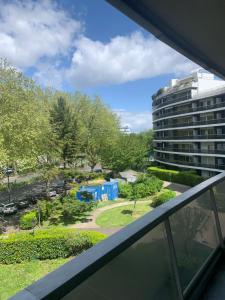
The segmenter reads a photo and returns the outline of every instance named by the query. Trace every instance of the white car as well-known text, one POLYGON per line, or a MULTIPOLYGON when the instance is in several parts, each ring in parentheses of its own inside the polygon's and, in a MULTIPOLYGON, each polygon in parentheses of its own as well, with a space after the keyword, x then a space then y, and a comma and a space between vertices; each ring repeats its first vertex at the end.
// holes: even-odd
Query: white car
POLYGON ((7 215, 16 213, 17 212, 17 208, 15 204, 16 203, 8 203, 10 204, 5 204, 2 209, 3 214, 7 215))
POLYGON ((57 196, 57 192, 54 190, 53 190, 49 192, 49 197, 53 197, 57 196))

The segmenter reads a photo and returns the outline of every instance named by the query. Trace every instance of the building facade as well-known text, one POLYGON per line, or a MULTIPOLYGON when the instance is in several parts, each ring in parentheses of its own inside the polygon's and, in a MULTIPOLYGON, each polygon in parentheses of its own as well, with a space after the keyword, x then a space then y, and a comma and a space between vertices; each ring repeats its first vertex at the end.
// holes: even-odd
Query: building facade
POLYGON ((220 80, 215 79, 214 74, 198 71, 183 79, 172 79, 169 87, 165 87, 159 90, 152 96, 153 114, 154 146, 154 153, 155 161, 161 164, 175 166, 184 169, 193 169, 203 176, 210 176, 225 170, 225 82, 220 80))

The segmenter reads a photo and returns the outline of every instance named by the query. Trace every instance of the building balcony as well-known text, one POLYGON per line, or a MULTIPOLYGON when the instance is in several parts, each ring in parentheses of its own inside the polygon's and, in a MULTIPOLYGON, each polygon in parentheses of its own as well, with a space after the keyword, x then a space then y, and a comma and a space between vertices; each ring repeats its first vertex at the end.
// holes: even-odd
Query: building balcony
POLYGON ((140 299, 145 300, 154 300, 158 299, 167 300, 202 299, 208 294, 210 286, 209 279, 214 283, 213 276, 225 261, 223 248, 225 235, 225 203, 224 199, 225 187, 225 173, 222 173, 190 189, 181 195, 157 208, 72 260, 11 298, 15 300, 34 299, 92 300, 96 299, 103 300, 107 299, 130 300, 140 299))
POLYGON ((169 152, 191 153, 201 154, 220 155, 225 155, 225 149, 212 149, 208 150, 200 149, 192 149, 188 148, 186 149, 182 148, 168 147, 158 147, 153 150, 155 151, 159 151, 171 153, 169 152))
POLYGON ((169 124, 154 126, 154 130, 165 129, 169 130, 170 129, 182 127, 198 127, 202 125, 212 125, 225 124, 225 118, 220 118, 222 119, 212 119, 208 120, 192 121, 184 122, 182 123, 180 122, 176 124, 169 124))
POLYGON ((199 168, 210 169, 215 169, 223 171, 225 170, 225 166, 224 164, 220 164, 214 163, 216 164, 210 164, 195 162, 190 162, 181 160, 177 160, 168 158, 167 159, 159 157, 156 157, 156 160, 162 161, 162 162, 175 164, 181 166, 189 166, 195 168, 195 167, 199 168))
POLYGON ((153 113, 153 117, 154 121, 161 119, 165 117, 173 116, 174 117, 178 115, 186 114, 196 112, 196 113, 200 113, 208 110, 212 111, 212 110, 220 108, 225 109, 225 102, 221 102, 223 103, 219 103, 205 106, 191 107, 189 107, 184 109, 180 109, 175 111, 162 112, 160 115, 156 116, 157 115, 153 113))
POLYGON ((196 140, 221 140, 225 139, 225 134, 212 134, 210 135, 190 135, 176 136, 170 135, 172 136, 166 136, 162 137, 154 136, 154 140, 164 140, 162 141, 171 140, 178 140, 176 141, 183 140, 191 140, 189 141, 196 140))

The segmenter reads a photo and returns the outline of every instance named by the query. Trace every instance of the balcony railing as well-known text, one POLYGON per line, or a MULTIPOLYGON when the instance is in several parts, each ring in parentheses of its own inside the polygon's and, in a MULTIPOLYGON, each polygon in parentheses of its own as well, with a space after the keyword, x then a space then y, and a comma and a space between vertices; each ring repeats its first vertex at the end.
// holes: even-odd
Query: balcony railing
POLYGON ((162 205, 85 252, 19 293, 11 299, 17 300, 34 299, 62 299, 67 300, 72 299, 81 300, 105 299, 134 300, 138 299, 147 300, 165 299, 170 300, 197 299, 195 295, 200 295, 204 286, 214 270, 214 266, 222 256, 225 233, 225 202, 224 198, 225 190, 225 172, 214 177, 187 191, 178 197, 162 205))
POLYGON ((199 113, 203 111, 210 110, 217 108, 224 108, 225 110, 225 102, 221 102, 223 103, 219 103, 205 106, 191 107, 184 109, 177 110, 175 111, 171 111, 165 112, 165 111, 161 114, 157 116, 155 115, 157 114, 153 114, 153 119, 155 122, 158 118, 159 119, 170 116, 174 116, 178 115, 183 114, 194 112, 199 112, 199 113))
POLYGON ((211 135, 193 135, 175 136, 158 136, 154 136, 154 139, 157 140, 199 140, 204 139, 208 140, 213 139, 225 139, 225 134, 213 134, 211 135))
POLYGON ((180 165, 196 167, 200 167, 204 168, 213 169, 224 170, 225 172, 225 165, 223 164, 216 164, 218 163, 212 164, 208 164, 197 162, 188 161, 176 160, 168 158, 167 159, 156 156, 156 161, 157 159, 164 162, 168 163, 172 163, 180 165))
POLYGON ((157 147, 153 150, 155 151, 160 150, 158 151, 172 152, 191 153, 214 154, 220 154, 225 155, 225 150, 221 149, 212 149, 208 150, 202 149, 194 149, 186 148, 188 149, 181 148, 177 148, 166 146, 168 147, 157 147))
POLYGON ((220 118, 222 119, 212 119, 208 120, 192 121, 180 123, 172 124, 171 123, 162 125, 154 126, 155 131, 156 130, 159 129, 163 129, 174 128, 181 127, 194 126, 205 125, 216 124, 225 123, 225 118, 220 118))

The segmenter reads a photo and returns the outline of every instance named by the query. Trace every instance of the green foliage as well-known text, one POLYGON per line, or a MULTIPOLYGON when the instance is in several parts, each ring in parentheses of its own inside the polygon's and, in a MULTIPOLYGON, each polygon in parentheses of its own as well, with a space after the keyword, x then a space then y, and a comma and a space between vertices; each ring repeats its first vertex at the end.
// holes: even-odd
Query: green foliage
POLYGON ((72 255, 78 255, 78 254, 92 246, 106 237, 104 234, 99 233, 92 231, 86 231, 78 232, 72 229, 54 228, 56 229, 40 230, 36 230, 34 235, 30 233, 18 233, 0 236, 0 263, 5 264, 18 263, 35 259, 39 259, 43 260, 48 259, 53 259, 61 257, 68 257, 72 255))
POLYGON ((57 145, 60 150, 60 157, 63 161, 65 169, 66 164, 72 162, 76 151, 78 150, 78 143, 77 139, 79 134, 78 129, 78 118, 73 109, 72 104, 68 100, 61 96, 57 100, 57 101, 53 106, 50 112, 50 119, 52 127, 53 132, 55 132, 56 136, 57 145))
POLYGON ((69 222, 73 223, 80 219, 84 218, 87 213, 93 210, 95 204, 92 202, 87 203, 82 201, 75 200, 68 197, 69 198, 64 198, 63 203, 63 209, 62 214, 64 221, 65 222, 69 222))
POLYGON ((76 98, 75 107, 76 114, 80 115, 82 131, 81 147, 82 151, 92 170, 97 163, 102 163, 102 159, 105 153, 110 153, 111 151, 112 145, 114 145, 117 139, 120 132, 119 127, 120 127, 118 119, 115 113, 112 112, 103 102, 99 97, 95 97, 94 101, 90 101, 90 98, 86 96, 80 94, 76 94, 76 98))
POLYGON ((43 100, 44 96, 44 92, 29 79, 12 67, 4 60, 0 60, 0 102, 1 106, 0 115, 0 122, 1 126, 0 131, 0 160, 2 164, 10 164, 16 169, 19 162, 26 160, 26 165, 29 160, 31 166, 36 158, 47 153, 46 149, 49 149, 50 141, 54 135, 51 131, 48 115, 48 109, 46 104, 43 100))
POLYGON ((112 144, 109 151, 106 151, 103 157, 103 161, 106 166, 111 169, 115 172, 119 172, 130 168, 137 170, 141 170, 145 167, 148 162, 148 160, 152 146, 151 147, 152 139, 152 135, 150 131, 149 132, 136 134, 133 133, 128 135, 126 134, 120 134, 118 139, 117 139, 116 143, 112 144))
POLYGON ((168 189, 163 189, 163 190, 159 196, 158 194, 157 198, 156 196, 152 203, 152 207, 156 207, 168 201, 176 196, 176 192, 168 189))
POLYGON ((95 203, 93 202, 88 202, 88 203, 76 200, 70 196, 66 196, 68 197, 65 197, 61 200, 57 199, 53 200, 44 200, 38 201, 38 205, 40 210, 41 222, 48 220, 49 220, 50 224, 57 225, 55 224, 63 223, 67 224, 69 223, 71 224, 76 222, 76 221, 84 219, 89 212, 93 210, 95 203))
POLYGON ((38 207, 40 212, 41 221, 46 221, 50 216, 52 207, 52 203, 50 201, 44 200, 39 200, 37 204, 38 207))
POLYGON ((146 197, 154 194, 160 191, 163 185, 163 183, 161 180, 154 176, 150 176, 146 174, 141 174, 137 179, 135 183, 123 183, 119 185, 119 191, 120 197, 125 198, 134 199, 138 199, 146 197))
POLYGON ((131 199, 133 193, 133 189, 131 184, 129 183, 119 183, 119 196, 123 198, 131 199))
POLYGON ((27 213, 26 213, 20 217, 20 228, 23 229, 30 229, 34 228, 37 224, 38 223, 36 211, 31 211, 27 213))
POLYGON ((69 196, 74 199, 76 198, 76 194, 80 187, 78 184, 76 186, 72 185, 74 186, 69 192, 69 196))
POLYGON ((142 183, 138 183, 133 185, 133 190, 132 199, 138 199, 143 198, 149 195, 146 187, 146 184, 142 183))
POLYGON ((192 172, 185 171, 187 172, 171 170, 163 169, 156 167, 149 167, 148 170, 149 173, 156 176, 162 180, 169 181, 176 183, 178 183, 190 186, 194 186, 204 181, 204 178, 192 172))

